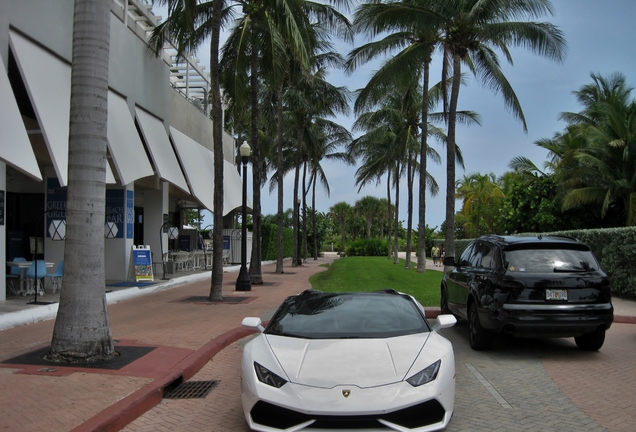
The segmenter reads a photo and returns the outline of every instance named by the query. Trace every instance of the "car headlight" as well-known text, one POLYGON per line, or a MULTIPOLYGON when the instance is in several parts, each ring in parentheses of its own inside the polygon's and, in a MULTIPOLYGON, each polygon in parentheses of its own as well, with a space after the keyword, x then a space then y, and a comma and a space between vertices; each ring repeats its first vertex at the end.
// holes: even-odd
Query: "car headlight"
POLYGON ((254 362, 254 368, 257 376, 259 380, 263 383, 274 387, 279 388, 286 384, 287 382, 286 380, 272 372, 263 366, 256 362, 254 362))
POLYGON ((441 363, 441 360, 439 360, 429 366, 406 380, 408 383, 414 387, 417 387, 432 381, 435 380, 439 371, 441 363))

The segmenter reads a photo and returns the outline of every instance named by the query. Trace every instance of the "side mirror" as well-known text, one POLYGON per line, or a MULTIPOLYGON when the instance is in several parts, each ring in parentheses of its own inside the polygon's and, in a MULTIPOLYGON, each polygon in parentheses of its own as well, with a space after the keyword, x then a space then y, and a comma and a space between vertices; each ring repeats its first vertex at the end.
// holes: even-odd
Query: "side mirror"
POLYGON ((454 257, 450 256, 444 258, 443 263, 444 266, 449 266, 454 267, 456 266, 455 262, 454 257))
POLYGON ((242 325, 249 328, 255 329, 262 333, 264 331, 264 327, 262 327, 262 321, 260 318, 256 317, 247 317, 242 320, 242 325))
POLYGON ((433 330, 438 331, 441 329, 446 328, 452 327, 456 324, 457 320, 455 316, 450 314, 447 314, 443 315, 439 315, 437 318, 436 322, 433 327, 433 330))

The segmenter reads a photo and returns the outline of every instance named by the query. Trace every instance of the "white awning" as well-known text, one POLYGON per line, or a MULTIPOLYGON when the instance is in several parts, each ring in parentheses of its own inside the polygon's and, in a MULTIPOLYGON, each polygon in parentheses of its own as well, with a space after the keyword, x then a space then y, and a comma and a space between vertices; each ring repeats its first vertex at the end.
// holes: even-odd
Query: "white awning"
MULTIPOLYGON (((68 156, 71 80, 71 66, 15 32, 10 32, 10 44, 39 123, 56 173, 61 186, 66 186, 68 182, 68 156)), ((116 183, 109 165, 106 164, 106 183, 116 183)))
MULTIPOLYGON (((172 137, 194 195, 208 210, 214 212, 213 204, 214 190, 214 156, 213 152, 171 126, 170 133, 172 137)), ((223 176, 224 180, 224 195, 223 212, 224 216, 233 211, 242 207, 242 181, 235 166, 226 160, 224 160, 223 176)), ((247 204, 251 211, 251 199, 248 195, 247 204)))
POLYGON ((189 189, 163 124, 161 120, 142 109, 137 106, 136 111, 137 118, 155 168, 159 177, 171 183, 186 192, 190 193, 189 189))
POLYGON ((0 71, 0 159, 9 165, 37 180, 42 180, 41 174, 17 104, 11 88, 4 63, 0 57, 0 63, 2 66, 2 71, 0 71))
POLYGON ((154 175, 154 171, 145 151, 144 147, 134 123, 132 115, 125 99, 109 89, 108 100, 108 143, 111 155, 122 185, 127 185, 138 179, 145 177, 154 175))
POLYGON ((181 132, 171 126, 170 131, 176 149, 185 171, 185 174, 193 194, 208 210, 213 211, 214 181, 214 160, 213 153, 208 149, 181 132))

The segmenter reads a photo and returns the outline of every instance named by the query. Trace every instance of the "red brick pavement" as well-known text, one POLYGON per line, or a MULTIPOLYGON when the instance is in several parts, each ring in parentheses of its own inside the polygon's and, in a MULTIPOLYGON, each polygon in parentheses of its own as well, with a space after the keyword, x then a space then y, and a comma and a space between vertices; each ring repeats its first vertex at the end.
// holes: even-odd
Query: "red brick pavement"
POLYGON ((607 333, 604 346, 598 353, 570 353, 562 351, 543 358, 543 364, 548 374, 564 394, 583 412, 609 431, 634 431, 636 427, 636 327, 632 324, 614 323, 607 333))
MULTIPOLYGON (((209 291, 209 281, 197 282, 110 305, 109 312, 114 338, 122 343, 159 346, 154 356, 147 355, 120 371, 61 368, 54 372, 39 372, 37 367, 0 367, 0 429, 8 431, 86 431, 99 430, 152 431, 248 431, 242 412, 239 385, 239 366, 241 347, 245 340, 233 342, 248 333, 239 326, 244 316, 261 316, 277 307, 285 297, 310 288, 308 277, 322 269, 319 265, 329 263, 329 257, 293 269, 286 260, 284 275, 274 274, 274 265, 263 266, 264 285, 255 285, 250 292, 234 292, 235 273, 225 273, 224 296, 249 297, 251 301, 238 304, 209 304, 178 301, 191 296, 206 296, 209 291), (163 387, 181 374, 184 380, 221 380, 218 386, 204 399, 162 399, 163 387)), ((589 416, 610 431, 632 430, 633 422, 634 403, 636 327, 624 324, 614 324, 606 342, 621 346, 625 352, 604 350, 591 356, 548 356, 543 359, 545 370, 567 397, 589 416)), ((46 346, 52 334, 53 320, 0 331, 0 361, 46 346)))
MULTIPOLYGON (((113 337, 121 342, 132 341, 137 344, 163 347, 166 359, 155 359, 161 366, 146 363, 148 355, 136 361, 133 373, 100 369, 57 368, 55 372, 37 372, 38 367, 0 366, 0 429, 7 431, 117 430, 160 401, 164 384, 182 374, 185 381, 202 368, 201 373, 236 348, 222 351, 209 362, 205 354, 214 353, 238 338, 241 334, 231 334, 241 328, 241 319, 246 316, 260 316, 278 306, 285 297, 310 288, 308 276, 325 269, 319 265, 329 263, 334 258, 322 258, 299 267, 290 267, 287 260, 284 274, 274 274, 274 265, 263 265, 264 285, 254 285, 249 293, 233 291, 237 273, 225 273, 223 296, 249 297, 251 301, 239 304, 228 303, 218 304, 183 302, 178 301, 193 296, 206 296, 209 292, 209 281, 197 282, 110 305, 109 312, 113 337), (114 428, 108 429, 114 419, 118 422, 114 428)), ((0 362, 48 345, 52 334, 53 319, 0 331, 0 362)), ((177 417, 151 430, 182 430, 177 417)), ((231 379, 222 379, 222 386, 232 385, 231 379)), ((211 429, 200 425, 190 430, 211 429)))

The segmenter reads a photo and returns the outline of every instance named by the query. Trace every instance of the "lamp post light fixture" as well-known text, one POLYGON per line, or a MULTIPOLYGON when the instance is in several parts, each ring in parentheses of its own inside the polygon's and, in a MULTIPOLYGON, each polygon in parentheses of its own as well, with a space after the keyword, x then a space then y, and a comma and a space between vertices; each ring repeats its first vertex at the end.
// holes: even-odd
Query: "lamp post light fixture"
POLYGON ((251 281, 248 273, 246 264, 247 262, 247 215, 247 165, 251 150, 250 146, 244 141, 239 150, 243 167, 242 202, 242 219, 241 252, 241 265, 238 277, 236 281, 236 291, 251 291, 251 281))

